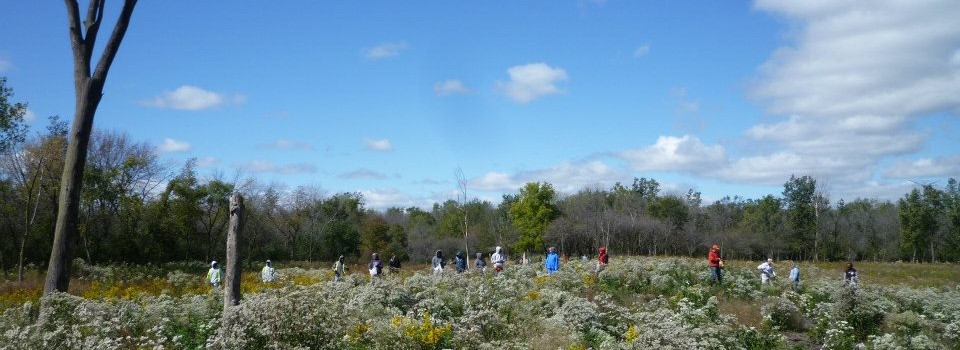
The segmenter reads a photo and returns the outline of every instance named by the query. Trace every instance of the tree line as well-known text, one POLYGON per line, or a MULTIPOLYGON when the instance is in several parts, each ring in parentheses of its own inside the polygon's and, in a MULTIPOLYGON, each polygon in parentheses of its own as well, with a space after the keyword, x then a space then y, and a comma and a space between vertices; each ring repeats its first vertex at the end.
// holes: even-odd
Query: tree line
MULTIPOLYGON (((246 196, 246 224, 241 256, 245 259, 332 261, 341 255, 359 259, 372 252, 414 261, 427 261, 437 249, 490 253, 495 246, 504 246, 516 257, 521 253, 542 254, 549 245, 570 256, 593 255, 599 246, 607 246, 612 253, 635 255, 702 255, 710 244, 721 244, 726 258, 751 259, 861 260, 956 261, 960 258, 960 187, 952 177, 942 189, 928 184, 912 190, 896 202, 867 199, 831 202, 829 196, 811 176, 790 177, 779 194, 750 200, 736 195, 704 204, 699 192, 692 189, 683 194, 664 193, 655 179, 637 178, 628 184, 588 188, 569 194, 558 194, 550 183, 530 182, 514 194, 504 195, 499 203, 477 200, 448 200, 428 208, 396 207, 378 210, 368 208, 361 193, 329 193, 318 187, 263 183, 254 179, 228 178, 221 173, 199 176, 195 159, 179 165, 161 161, 154 146, 121 132, 98 130, 91 135, 79 204, 78 236, 72 241, 74 256, 90 263, 156 263, 187 260, 214 260, 223 256, 230 195, 236 191, 246 196)), ((44 266, 52 248, 67 138, 66 122, 51 116, 44 131, 29 133, 23 121, 26 106, 8 101, 13 92, 0 80, 3 91, 0 144, 0 268, 4 275, 20 274, 26 264, 44 266)))

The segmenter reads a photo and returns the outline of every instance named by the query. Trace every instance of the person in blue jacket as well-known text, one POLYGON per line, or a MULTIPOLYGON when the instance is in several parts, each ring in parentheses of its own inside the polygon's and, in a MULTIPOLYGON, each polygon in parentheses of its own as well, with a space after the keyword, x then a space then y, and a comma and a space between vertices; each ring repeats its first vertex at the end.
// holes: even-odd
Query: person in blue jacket
POLYGON ((554 274, 559 268, 559 257, 556 251, 556 247, 550 247, 548 254, 545 261, 545 266, 547 270, 548 274, 554 274))
POLYGON ((795 262, 794 262, 789 274, 789 278, 791 282, 792 290, 796 291, 799 287, 800 279, 800 269, 797 263, 795 262))

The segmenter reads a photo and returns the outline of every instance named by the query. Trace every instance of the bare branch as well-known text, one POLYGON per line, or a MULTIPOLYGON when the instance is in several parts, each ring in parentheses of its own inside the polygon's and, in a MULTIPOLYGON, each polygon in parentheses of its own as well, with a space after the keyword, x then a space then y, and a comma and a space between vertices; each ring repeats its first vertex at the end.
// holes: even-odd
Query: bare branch
POLYGON ((94 72, 93 79, 99 83, 104 82, 110 67, 115 57, 129 24, 133 10, 137 3, 137 0, 125 0, 121 13, 108 41, 94 72))

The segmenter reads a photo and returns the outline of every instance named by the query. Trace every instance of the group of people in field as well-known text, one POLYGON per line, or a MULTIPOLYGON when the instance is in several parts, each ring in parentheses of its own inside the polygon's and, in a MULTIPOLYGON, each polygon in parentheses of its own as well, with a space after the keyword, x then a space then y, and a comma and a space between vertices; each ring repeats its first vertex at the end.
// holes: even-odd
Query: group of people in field
MULTIPOLYGON (((710 270, 712 281, 716 283, 722 283, 724 263, 721 258, 719 245, 714 244, 710 249, 708 253, 708 266, 710 270)), ((769 257, 766 261, 757 266, 759 274, 761 285, 765 285, 771 283, 772 279, 776 277, 774 260, 769 257)), ((854 267, 852 263, 848 263, 844 273, 844 284, 855 289, 859 286, 859 273, 854 267)), ((793 261, 788 277, 792 290, 798 290, 800 282, 800 269, 797 263, 793 261)))
MULTIPOLYGON (((721 257, 719 245, 714 244, 709 250, 707 258, 711 279, 714 283, 722 283, 723 277, 724 262, 721 257)), ((757 266, 761 285, 769 284, 776 276, 774 259, 770 258, 757 266)), ((549 247, 544 260, 544 268, 549 276, 560 270, 561 259, 555 247, 549 247)), ((498 274, 504 270, 508 258, 501 246, 497 246, 489 259, 493 267, 494 273, 498 274)), ((383 263, 377 253, 373 253, 368 268, 372 283, 384 274, 383 263)), ((447 264, 447 260, 441 250, 437 250, 431 261, 433 275, 442 275, 447 264)), ((212 261, 207 276, 207 280, 212 287, 219 288, 221 284, 221 271, 216 260, 212 261)), ((848 286, 857 288, 859 284, 859 273, 849 262, 844 272, 844 283, 848 286)), ((261 280, 267 284, 276 280, 276 273, 270 260, 266 260, 266 264, 261 270, 261 280)), ((468 270, 468 259, 458 250, 453 258, 453 264, 457 273, 462 273, 468 270)), ((344 278, 346 269, 345 258, 342 254, 334 264, 334 280, 339 282, 344 278)), ((800 269, 798 263, 794 262, 788 276, 792 289, 798 290, 800 282, 800 269)), ((609 265, 609 258, 606 247, 601 247, 597 250, 599 254, 595 272, 598 273, 609 265)), ((488 262, 484 257, 484 253, 476 253, 473 265, 475 270, 484 274, 487 270, 488 262)), ((389 271, 395 273, 401 269, 401 261, 395 255, 390 258, 388 265, 389 271)), ((519 262, 525 266, 529 261, 524 253, 519 262)), ((586 255, 582 259, 587 260, 586 255)))

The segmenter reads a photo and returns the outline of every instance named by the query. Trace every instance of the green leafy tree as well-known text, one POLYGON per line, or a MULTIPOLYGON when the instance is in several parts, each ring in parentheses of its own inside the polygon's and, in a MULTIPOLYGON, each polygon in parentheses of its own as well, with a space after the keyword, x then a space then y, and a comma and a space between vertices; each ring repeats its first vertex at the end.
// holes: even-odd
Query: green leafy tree
POLYGON ((678 197, 668 195, 656 199, 650 207, 650 214, 655 217, 669 223, 674 232, 683 230, 684 226, 689 219, 690 213, 686 201, 678 197))
POLYGON ((520 191, 517 201, 510 206, 509 213, 511 219, 520 232, 520 236, 514 245, 514 249, 519 252, 523 251, 540 250, 544 248, 543 235, 551 221, 557 217, 559 213, 554 203, 556 193, 551 183, 529 182, 520 191))
POLYGON ((7 77, 0 77, 0 152, 7 152, 14 144, 24 143, 27 129, 24 119, 26 112, 27 105, 23 103, 12 103, 8 100, 13 96, 13 89, 6 85, 7 81, 7 77))
POLYGON ((931 185, 924 185, 922 191, 915 188, 903 198, 899 200, 899 216, 901 223, 901 255, 915 261, 922 260, 924 255, 935 261, 934 250, 934 236, 938 228, 938 213, 941 205, 940 192, 931 185))
POLYGON ((802 258, 811 256, 817 229, 814 202, 814 198, 816 190, 816 182, 811 176, 807 175, 798 178, 792 175, 790 179, 784 185, 783 195, 787 209, 787 216, 786 225, 789 235, 787 239, 793 251, 798 252, 802 258))

